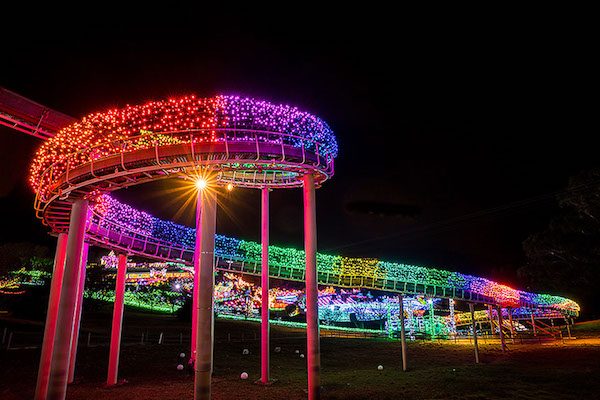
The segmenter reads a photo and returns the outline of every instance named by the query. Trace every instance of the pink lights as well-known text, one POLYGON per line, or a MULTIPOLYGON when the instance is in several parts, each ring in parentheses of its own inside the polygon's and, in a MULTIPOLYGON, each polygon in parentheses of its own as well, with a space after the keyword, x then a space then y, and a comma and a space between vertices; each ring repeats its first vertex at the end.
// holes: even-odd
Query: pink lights
POLYGON ((304 149, 324 157, 333 158, 337 156, 337 143, 333 132, 324 121, 313 115, 285 105, 276 105, 263 101, 232 96, 217 96, 210 98, 199 98, 189 96, 176 99, 157 101, 88 115, 80 121, 63 129, 54 137, 45 142, 37 152, 31 168, 30 183, 38 193, 44 195, 56 179, 69 169, 124 151, 138 150, 153 147, 157 142, 162 146, 191 142, 188 132, 194 132, 193 143, 214 143, 224 140, 224 131, 236 132, 229 140, 236 142, 255 141, 256 131, 265 136, 262 140, 270 143, 269 133, 280 133, 274 144, 282 141, 288 145, 304 149))
MULTIPOLYGON (((419 284, 435 285, 456 290, 466 290, 486 296, 502 307, 546 307, 577 314, 580 309, 576 302, 559 296, 532 293, 521 291, 488 279, 446 270, 384 261, 374 258, 359 258, 317 253, 318 272, 345 277, 363 277, 402 282, 415 282, 419 284)), ((194 246, 194 229, 167 221, 163 221, 144 212, 140 212, 106 195, 101 197, 96 207, 96 212, 108 220, 116 222, 138 233, 190 248, 194 246)), ((215 236, 215 252, 219 257, 241 259, 250 262, 261 262, 262 249, 261 244, 220 235, 215 236)), ((276 246, 269 246, 269 265, 304 270, 305 260, 304 251, 291 248, 284 248, 276 246)))

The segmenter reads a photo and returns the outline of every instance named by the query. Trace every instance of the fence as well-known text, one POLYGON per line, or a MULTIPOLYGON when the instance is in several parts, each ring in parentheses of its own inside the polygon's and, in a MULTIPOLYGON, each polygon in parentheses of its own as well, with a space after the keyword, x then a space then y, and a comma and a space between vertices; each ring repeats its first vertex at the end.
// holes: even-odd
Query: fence
MULTIPOLYGON (((191 330, 168 330, 130 329, 123 332, 122 346, 141 345, 171 345, 190 346, 191 330)), ((43 330, 27 330, 13 329, 8 326, 0 326, 0 333, 1 337, 0 350, 15 350, 36 349, 40 347, 43 339, 43 330)), ((319 335, 323 338, 370 339, 379 338, 388 338, 392 340, 400 340, 399 337, 389 337, 387 332, 377 331, 364 331, 336 330, 322 328, 319 335)), ((220 343, 227 342, 231 343, 254 342, 260 341, 260 335, 256 329, 246 331, 226 331, 216 332, 215 342, 220 343)), ((82 329, 79 338, 79 346, 89 347, 106 346, 110 345, 110 332, 101 332, 82 329)), ((457 335, 443 338, 419 336, 411 340, 418 342, 428 342, 435 341, 441 343, 454 343, 459 344, 472 343, 472 335, 457 335)), ((548 336, 518 336, 506 339, 507 343, 519 344, 540 343, 560 340, 564 343, 567 338, 562 336, 556 338, 548 336)), ((271 341, 281 341, 307 338, 300 332, 296 331, 287 335, 278 335, 271 332, 271 341)), ((500 344, 500 339, 496 336, 485 334, 477 336, 480 344, 500 344)), ((407 332, 407 339, 411 339, 407 332)))

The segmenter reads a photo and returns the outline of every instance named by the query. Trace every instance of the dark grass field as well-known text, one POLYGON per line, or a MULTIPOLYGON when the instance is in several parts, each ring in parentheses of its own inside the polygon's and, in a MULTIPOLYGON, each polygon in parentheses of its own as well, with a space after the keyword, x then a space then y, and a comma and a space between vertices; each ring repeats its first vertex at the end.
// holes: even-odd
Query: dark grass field
MULTIPOLYGON (((509 345, 509 351, 503 354, 495 343, 481 345, 482 365, 474 365, 472 347, 467 344, 439 343, 410 343, 408 349, 410 371, 401 372, 399 342, 379 339, 322 338, 322 399, 600 399, 600 341, 591 339, 537 344, 509 345), (378 365, 384 365, 382 372, 377 369, 378 365)), ((281 353, 272 353, 272 377, 278 380, 272 386, 264 387, 253 383, 260 375, 259 341, 253 339, 259 325, 245 322, 217 321, 215 328, 216 337, 213 399, 281 399, 290 400, 306 398, 306 359, 296 354, 295 350, 305 351, 302 330, 272 329, 272 347, 281 346, 281 353), (248 381, 238 378, 243 371, 249 374, 248 381), (250 355, 241 355, 244 348, 250 349, 250 355), (245 339, 241 342, 242 331, 245 339)), ((159 346, 154 339, 152 344, 129 344, 122 347, 120 377, 128 382, 109 389, 103 386, 108 360, 108 347, 98 343, 80 347, 75 383, 69 387, 67 399, 193 399, 193 377, 176 369, 180 352, 188 352, 188 344, 179 345, 172 340, 159 346)), ((32 399, 39 354, 39 349, 0 351, 0 399, 32 399)), ((134 332, 145 327, 163 328, 166 337, 175 338, 187 325, 169 317, 125 313, 125 337, 135 338, 134 332)), ((91 329, 99 336, 108 327, 109 322, 100 314, 84 320, 84 330, 91 329)))
POLYGON ((600 338, 600 320, 590 320, 592 321, 577 322, 573 329, 573 334, 579 337, 586 337, 584 338, 591 337, 600 338))

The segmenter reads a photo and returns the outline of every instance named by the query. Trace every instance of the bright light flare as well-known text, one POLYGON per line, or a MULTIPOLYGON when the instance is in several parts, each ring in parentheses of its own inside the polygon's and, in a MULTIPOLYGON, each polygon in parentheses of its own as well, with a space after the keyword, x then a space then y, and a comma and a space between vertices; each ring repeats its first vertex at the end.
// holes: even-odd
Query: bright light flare
POLYGON ((207 183, 208 184, 206 179, 201 177, 196 180, 195 184, 198 190, 203 190, 207 187, 207 183))
POLYGON ((229 183, 228 183, 226 187, 227 191, 232 191, 234 188, 233 184, 229 183))

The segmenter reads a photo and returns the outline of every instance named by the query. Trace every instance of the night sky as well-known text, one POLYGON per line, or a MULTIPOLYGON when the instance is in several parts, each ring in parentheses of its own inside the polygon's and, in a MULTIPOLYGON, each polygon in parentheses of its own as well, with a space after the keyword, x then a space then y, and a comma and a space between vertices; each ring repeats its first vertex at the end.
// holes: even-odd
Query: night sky
MULTIPOLYGON (((150 16, 103 9, 92 17, 70 19, 38 13, 27 16, 28 24, 6 22, 0 29, 3 39, 0 67, 0 86, 74 117, 108 108, 191 93, 203 96, 235 93, 293 105, 324 118, 337 134, 340 150, 334 178, 317 191, 318 242, 320 251, 387 259, 472 273, 517 285, 515 271, 524 261, 521 242, 530 234, 544 228, 558 208, 551 194, 564 189, 570 176, 599 164, 590 121, 595 93, 590 85, 595 56, 585 24, 564 25, 540 15, 503 18, 462 19, 362 10, 342 15, 335 10, 306 10, 277 17, 252 15, 248 8, 232 12, 191 10, 181 7, 150 16)), ((24 240, 52 244, 40 222, 33 217, 33 194, 25 183, 29 162, 40 140, 0 127, 0 243, 24 240)), ((271 193, 271 243, 302 247, 302 200, 300 190, 282 190, 271 193)), ((259 191, 238 190, 227 200, 235 215, 218 214, 217 232, 247 239, 259 239, 259 191)), ((166 181, 116 192, 116 197, 166 219, 177 213, 164 191, 176 183, 166 181)), ((191 224, 193 220, 190 208, 177 222, 191 224)))

